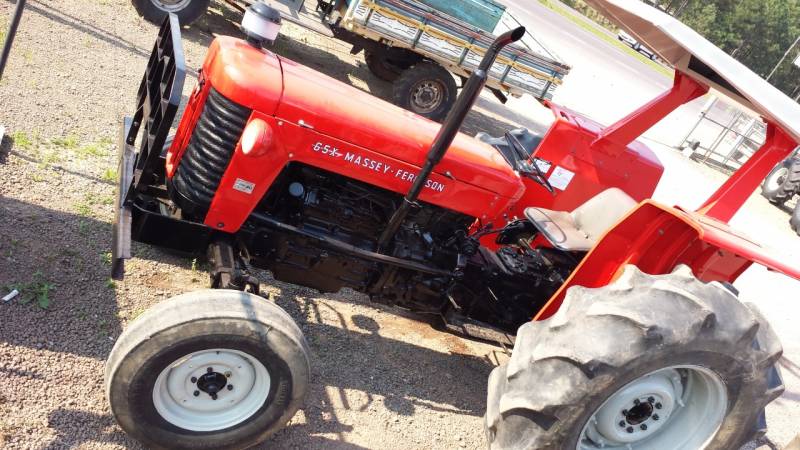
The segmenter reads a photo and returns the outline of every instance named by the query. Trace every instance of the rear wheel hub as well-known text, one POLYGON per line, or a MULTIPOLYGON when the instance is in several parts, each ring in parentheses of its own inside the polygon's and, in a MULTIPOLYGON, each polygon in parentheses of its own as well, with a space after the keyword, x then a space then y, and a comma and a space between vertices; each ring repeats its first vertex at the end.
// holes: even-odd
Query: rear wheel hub
POLYGON ((576 450, 615 449, 635 450, 639 449, 666 450, 703 448, 715 435, 725 416, 727 405, 727 392, 724 384, 714 372, 698 366, 676 366, 653 372, 633 381, 616 392, 591 415, 581 434, 576 450))
POLYGON ((411 105, 414 111, 421 114, 425 114, 435 111, 441 104, 444 98, 445 88, 441 82, 434 80, 425 80, 417 83, 412 89, 411 105))

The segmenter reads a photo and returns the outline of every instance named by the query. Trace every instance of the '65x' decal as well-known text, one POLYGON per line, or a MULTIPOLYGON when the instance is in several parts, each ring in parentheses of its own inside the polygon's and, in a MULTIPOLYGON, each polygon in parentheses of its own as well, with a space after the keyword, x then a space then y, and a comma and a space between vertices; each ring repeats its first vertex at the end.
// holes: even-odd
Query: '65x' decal
MULTIPOLYGON (((410 184, 416 179, 417 173, 411 172, 402 168, 397 168, 383 161, 356 153, 348 151, 343 151, 334 146, 320 142, 316 142, 312 147, 313 151, 334 159, 338 159, 344 164, 351 164, 367 170, 373 171, 385 176, 397 178, 407 182, 410 184)), ((442 183, 428 179, 424 187, 437 192, 444 192, 446 185, 442 183)))

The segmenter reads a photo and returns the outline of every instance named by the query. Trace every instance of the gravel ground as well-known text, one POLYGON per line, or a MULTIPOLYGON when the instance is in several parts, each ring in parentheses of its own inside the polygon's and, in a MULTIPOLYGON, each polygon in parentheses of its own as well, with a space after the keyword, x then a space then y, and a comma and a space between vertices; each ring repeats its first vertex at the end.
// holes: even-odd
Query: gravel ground
MULTIPOLYGON (((137 17, 128 0, 31 0, 26 11, 5 77, 0 84, 0 122, 8 133, 0 148, 0 292, 17 287, 26 294, 0 307, 0 448, 138 448, 112 420, 102 390, 104 361, 125 324, 157 302, 180 293, 206 286, 204 266, 135 244, 124 282, 113 283, 108 280, 116 135, 121 116, 131 113, 138 85, 157 29, 137 17)), ((313 386, 304 409, 263 448, 342 449, 483 448, 482 421, 488 372, 507 357, 500 348, 439 332, 424 320, 369 304, 364 296, 349 291, 327 296, 271 280, 267 274, 260 274, 264 289, 301 324, 313 352, 313 386)), ((391 86, 370 75, 360 56, 350 56, 348 46, 286 25, 275 51, 386 99, 391 86)), ((236 34, 237 13, 217 4, 209 16, 183 35, 188 68, 198 67, 214 34, 236 34)), ((483 130, 496 134, 519 125, 541 130, 540 125, 484 97, 463 128, 468 134, 483 130)), ((13 5, 7 0, 0 2, 0 17, 7 18, 13 5)))
MULTIPOLYGON (((6 127, 0 159, 0 292, 16 287, 26 294, 0 307, 0 448, 137 448, 111 418, 102 389, 104 361, 125 324, 152 305, 173 295, 206 286, 207 279, 202 267, 143 246, 135 246, 125 281, 114 284, 108 279, 116 152, 115 140, 121 116, 132 113, 136 92, 157 28, 137 17, 127 0, 41 0, 28 3, 5 77, 0 84, 0 124, 6 127)), ((351 292, 322 296, 311 291, 275 282, 263 273, 262 280, 275 299, 301 323, 313 351, 313 386, 305 408, 269 444, 270 448, 475 448, 483 446, 482 419, 488 373, 504 356, 502 349, 439 332, 426 322, 369 304, 364 296, 351 292)), ((390 86, 370 75, 361 58, 351 56, 347 47, 287 25, 284 31, 295 39, 280 39, 275 51, 308 63, 334 77, 386 98, 390 86)), ((183 35, 188 68, 199 67, 213 33, 235 34, 236 13, 218 6, 207 19, 183 35)), ((512 121, 485 110, 473 113, 464 130, 488 129, 497 132, 512 125, 512 121)), ((7 1, 0 2, 0 17, 8 17, 13 6, 7 1)))

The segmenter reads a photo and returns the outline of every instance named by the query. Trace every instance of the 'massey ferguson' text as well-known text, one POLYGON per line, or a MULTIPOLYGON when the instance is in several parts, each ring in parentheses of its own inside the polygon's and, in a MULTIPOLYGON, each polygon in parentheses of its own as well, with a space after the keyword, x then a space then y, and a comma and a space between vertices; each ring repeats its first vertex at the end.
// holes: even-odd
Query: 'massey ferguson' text
MULTIPOLYGON (((313 151, 334 159, 339 159, 346 163, 355 165, 368 170, 374 171, 382 175, 389 176, 411 183, 417 178, 417 174, 401 168, 396 168, 391 165, 379 160, 348 151, 343 152, 333 146, 318 142, 311 147, 313 151)), ((444 192, 446 186, 442 183, 428 179, 425 184, 424 187, 437 192, 444 192)))

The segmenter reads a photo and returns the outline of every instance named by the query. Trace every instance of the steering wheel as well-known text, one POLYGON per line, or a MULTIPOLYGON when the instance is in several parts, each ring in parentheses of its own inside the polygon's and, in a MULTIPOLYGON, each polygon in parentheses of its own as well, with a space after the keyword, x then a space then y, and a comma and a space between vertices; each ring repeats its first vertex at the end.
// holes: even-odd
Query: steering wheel
MULTIPOLYGON (((547 179, 545 174, 538 166, 535 161, 530 162, 526 161, 520 161, 519 166, 520 164, 524 170, 520 172, 535 181, 547 189, 551 194, 555 195, 555 190, 554 188, 547 179)), ((518 154, 523 155, 529 155, 528 151, 527 151, 518 139, 507 130, 504 135, 507 141, 518 154)))

